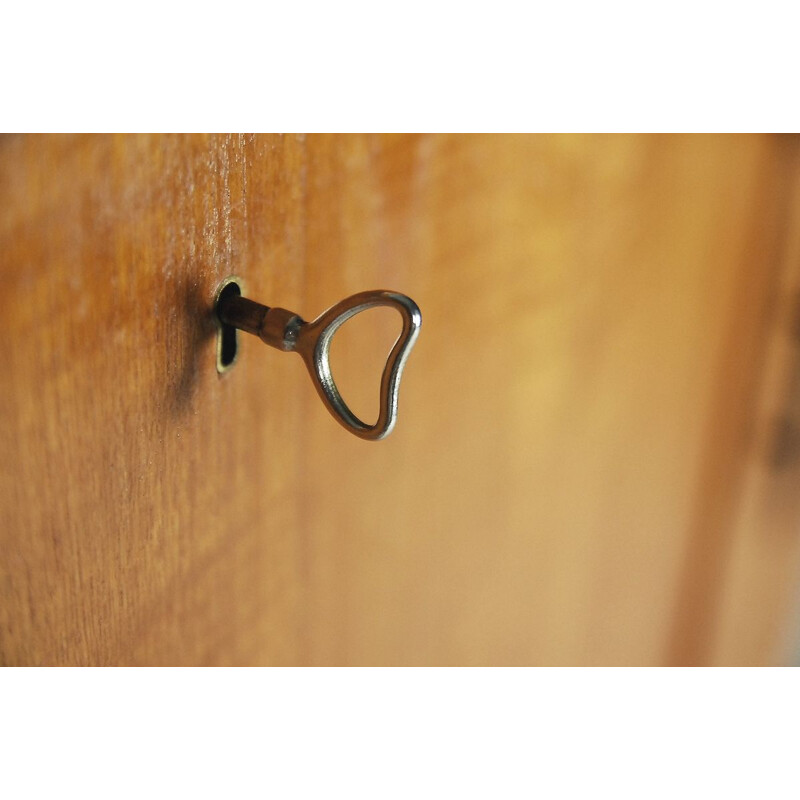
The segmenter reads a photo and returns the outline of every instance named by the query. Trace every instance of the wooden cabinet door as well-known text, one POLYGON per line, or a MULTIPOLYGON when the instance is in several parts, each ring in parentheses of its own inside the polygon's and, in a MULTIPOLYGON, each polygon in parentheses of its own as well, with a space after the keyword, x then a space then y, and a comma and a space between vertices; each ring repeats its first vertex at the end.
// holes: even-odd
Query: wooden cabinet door
MULTIPOLYGON (((8 136, 0 142, 0 306, 7 336, 0 413, 0 658, 4 664, 580 664, 779 663, 788 660, 798 555, 793 397, 796 140, 767 136, 8 136), (243 335, 236 367, 220 376, 215 369, 214 294, 222 279, 239 275, 250 298, 312 317, 346 295, 366 289, 391 288, 413 296, 423 311, 423 329, 403 377, 397 430, 382 443, 363 442, 337 426, 320 403, 299 360, 243 335)), ((334 370, 357 409, 374 409, 380 367, 400 322, 380 309, 345 324, 334 347, 334 370)))

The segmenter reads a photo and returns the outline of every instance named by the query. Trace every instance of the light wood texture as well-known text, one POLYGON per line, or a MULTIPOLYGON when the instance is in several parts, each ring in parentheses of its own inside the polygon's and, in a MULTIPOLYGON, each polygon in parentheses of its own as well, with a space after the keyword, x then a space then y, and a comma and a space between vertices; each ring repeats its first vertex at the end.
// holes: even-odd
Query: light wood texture
POLYGON ((714 663, 747 665, 771 663, 800 665, 800 466, 800 154, 794 148, 786 173, 790 190, 790 217, 783 225, 779 258, 781 270, 770 308, 767 345, 762 374, 748 412, 748 439, 741 488, 737 496, 728 552, 719 571, 724 577, 717 623, 709 642, 708 657, 714 663))
MULTIPOLYGON (((0 308, 8 334, 0 417, 0 659, 7 664, 558 664, 767 663, 784 659, 797 569, 783 561, 797 550, 791 534, 782 535, 757 580, 773 580, 775 601, 748 604, 748 555, 740 542, 771 532, 742 512, 759 409, 784 273, 796 141, 765 136, 360 136, 10 137, 0 142, 0 308), (399 427, 384 443, 363 442, 342 430, 323 409, 299 360, 242 336, 240 362, 225 377, 215 374, 211 303, 217 283, 232 272, 242 277, 248 297, 311 317, 348 294, 373 287, 403 290, 423 308, 423 329, 401 385, 399 427), (749 644, 735 644, 746 617, 749 644)), ((374 403, 382 354, 397 323, 388 313, 347 323, 333 363, 360 408, 374 403)))

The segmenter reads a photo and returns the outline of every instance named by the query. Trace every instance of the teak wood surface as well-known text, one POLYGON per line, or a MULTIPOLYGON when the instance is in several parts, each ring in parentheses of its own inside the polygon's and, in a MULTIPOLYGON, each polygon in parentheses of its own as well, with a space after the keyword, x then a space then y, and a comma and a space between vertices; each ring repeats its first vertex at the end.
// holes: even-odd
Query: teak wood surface
MULTIPOLYGON (((797 389, 798 146, 796 139, 770 136, 11 136, 0 140, 0 308, 6 334, 0 413, 0 662, 8 665, 491 664, 760 664, 791 662, 800 536, 800 393, 797 389), (394 289, 412 296, 423 310, 422 332, 401 384, 398 426, 386 441, 364 443, 329 418, 298 359, 241 334, 239 361, 225 376, 215 372, 214 291, 232 273, 242 278, 247 296, 312 317, 346 295, 367 289, 394 289)), ((334 346, 333 365, 357 411, 374 408, 381 365, 400 321, 378 310, 346 324, 334 346)))

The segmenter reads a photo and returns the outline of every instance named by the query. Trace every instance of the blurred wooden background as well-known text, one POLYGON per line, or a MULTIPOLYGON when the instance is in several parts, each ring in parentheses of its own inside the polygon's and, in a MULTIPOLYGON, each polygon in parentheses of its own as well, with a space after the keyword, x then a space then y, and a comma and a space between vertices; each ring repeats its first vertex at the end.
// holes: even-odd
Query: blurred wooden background
MULTIPOLYGON (((0 420, 0 662, 7 664, 791 664, 800 630, 800 435, 798 139, 773 136, 475 136, 264 136, 6 137, 0 141, 0 307, 7 337, 0 420), (211 305, 217 284, 230 273, 242 277, 248 297, 312 317, 351 292, 392 288, 413 296, 423 311, 423 329, 401 385, 399 425, 386 442, 364 443, 329 418, 298 360, 242 336, 239 363, 225 376, 216 375, 211 305)), ((334 369, 357 411, 375 407, 380 366, 400 322, 381 309, 347 324, 334 348, 334 369)))

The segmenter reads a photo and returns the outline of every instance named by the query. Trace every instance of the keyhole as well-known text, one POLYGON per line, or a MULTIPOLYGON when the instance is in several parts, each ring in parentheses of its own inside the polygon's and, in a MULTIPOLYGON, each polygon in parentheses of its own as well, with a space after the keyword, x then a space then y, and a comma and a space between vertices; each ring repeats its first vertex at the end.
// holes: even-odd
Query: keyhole
POLYGON ((217 371, 222 374, 234 365, 238 350, 238 333, 235 327, 222 322, 217 313, 220 303, 231 296, 241 296, 242 292, 240 283, 237 278, 232 276, 225 279, 218 290, 215 303, 215 318, 218 326, 217 345, 217 371))

